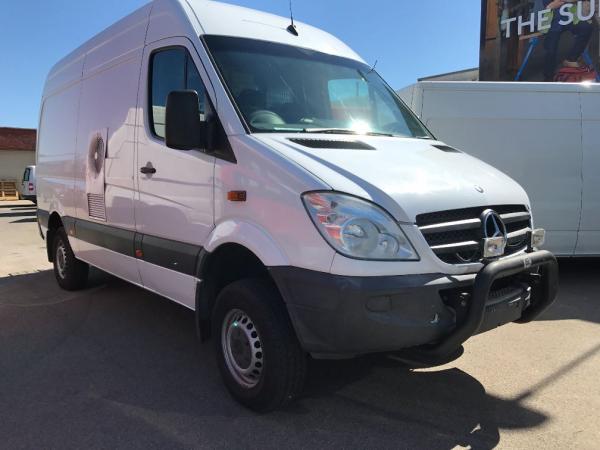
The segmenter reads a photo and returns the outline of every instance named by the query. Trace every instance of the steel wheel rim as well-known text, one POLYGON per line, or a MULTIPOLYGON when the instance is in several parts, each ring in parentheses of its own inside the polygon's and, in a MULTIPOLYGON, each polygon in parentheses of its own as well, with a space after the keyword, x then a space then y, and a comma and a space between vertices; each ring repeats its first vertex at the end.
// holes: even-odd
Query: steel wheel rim
POLYGON ((229 371, 236 381, 242 386, 249 389, 255 387, 260 382, 264 367, 264 361, 262 344, 259 333, 251 318, 244 311, 237 309, 233 309, 228 312, 225 317, 222 324, 221 338, 222 348, 226 364, 229 371))
POLYGON ((56 264, 58 273, 61 279, 65 279, 66 269, 66 251, 63 243, 61 241, 57 247, 56 254, 56 264))

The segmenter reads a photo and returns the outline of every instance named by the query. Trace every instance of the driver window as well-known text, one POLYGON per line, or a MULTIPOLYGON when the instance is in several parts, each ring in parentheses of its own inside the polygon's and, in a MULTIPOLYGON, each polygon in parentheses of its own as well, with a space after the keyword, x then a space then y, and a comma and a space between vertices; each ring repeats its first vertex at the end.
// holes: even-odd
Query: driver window
POLYGON ((191 57, 186 49, 182 47, 172 47, 154 53, 151 58, 150 67, 150 82, 151 90, 149 98, 151 103, 149 110, 151 130, 158 137, 164 140, 165 132, 165 121, 166 103, 168 95, 171 91, 187 89, 195 90, 198 94, 199 100, 200 120, 204 120, 205 114, 205 89, 197 69, 191 57))

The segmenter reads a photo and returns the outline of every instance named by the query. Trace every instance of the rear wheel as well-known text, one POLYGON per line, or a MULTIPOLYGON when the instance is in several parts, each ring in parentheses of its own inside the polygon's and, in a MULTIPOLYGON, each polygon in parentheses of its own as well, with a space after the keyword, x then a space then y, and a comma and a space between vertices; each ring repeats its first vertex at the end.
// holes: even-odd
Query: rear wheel
POLYGON ((275 286, 265 280, 257 279, 245 279, 225 287, 218 297, 213 318, 216 332, 215 341, 218 364, 226 386, 235 399, 250 409, 260 412, 272 411, 292 401, 301 393, 306 373, 307 356, 300 347, 281 297, 275 286))
POLYGON ((54 234, 53 247, 53 255, 54 273, 58 283, 62 288, 70 291, 77 290, 84 288, 87 282, 89 269, 88 264, 76 259, 68 241, 64 228, 60 227, 54 234))

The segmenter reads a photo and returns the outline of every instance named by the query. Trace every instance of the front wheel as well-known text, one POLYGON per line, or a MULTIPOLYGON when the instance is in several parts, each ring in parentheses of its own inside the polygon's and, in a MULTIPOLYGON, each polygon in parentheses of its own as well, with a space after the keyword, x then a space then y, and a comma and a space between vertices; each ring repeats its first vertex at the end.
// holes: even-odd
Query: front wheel
POLYGON ((59 228, 55 233, 53 241, 53 256, 54 272, 57 282, 63 289, 71 291, 78 290, 84 288, 87 282, 89 269, 89 265, 81 261, 76 258, 68 241, 64 228, 59 228))
POLYGON ((282 299, 276 288, 266 280, 256 279, 246 279, 234 283, 228 286, 219 294, 213 317, 216 334, 215 338, 217 361, 226 386, 234 398, 247 407, 258 412, 267 412, 278 408, 292 401, 301 393, 306 373, 307 356, 302 350, 296 337, 282 299))

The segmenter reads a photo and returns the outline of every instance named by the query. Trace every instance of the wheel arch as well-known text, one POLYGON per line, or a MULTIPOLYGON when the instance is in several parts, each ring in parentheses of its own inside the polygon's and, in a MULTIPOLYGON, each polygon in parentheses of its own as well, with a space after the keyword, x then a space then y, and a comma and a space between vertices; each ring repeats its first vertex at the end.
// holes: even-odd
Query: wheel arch
POLYGON ((242 220, 231 219, 219 223, 211 233, 208 238, 204 247, 205 251, 212 253, 221 246, 227 244, 237 244, 246 248, 262 261, 265 266, 274 266, 289 265, 289 259, 285 253, 280 247, 277 242, 265 228, 255 223, 242 220))
POLYGON ((277 288, 277 284, 270 274, 269 267, 253 250, 244 245, 237 242, 223 242, 212 251, 202 250, 198 266, 198 277, 201 281, 199 282, 196 294, 195 307, 196 325, 199 338, 204 341, 211 337, 211 319, 218 295, 228 285, 239 280, 249 278, 260 278, 268 280, 277 288))

